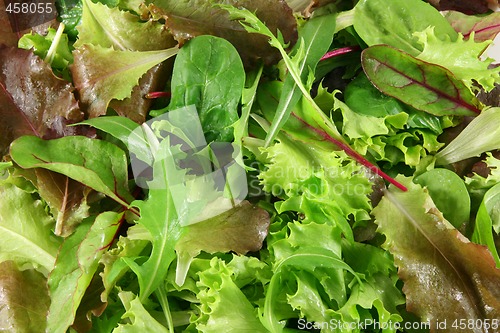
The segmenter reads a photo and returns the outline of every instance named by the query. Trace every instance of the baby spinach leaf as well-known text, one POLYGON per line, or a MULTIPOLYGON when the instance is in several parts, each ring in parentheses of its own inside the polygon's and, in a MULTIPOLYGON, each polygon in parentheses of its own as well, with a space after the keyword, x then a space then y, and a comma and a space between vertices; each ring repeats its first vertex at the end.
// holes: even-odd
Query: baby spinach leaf
MULTIPOLYGON (((436 330, 436 322, 446 320, 450 322, 462 319, 474 321, 483 320, 491 321, 500 316, 500 270, 496 267, 490 252, 484 246, 471 243, 445 220, 432 201, 426 190, 408 180, 400 179, 408 186, 408 192, 402 192, 391 188, 387 191, 379 204, 373 211, 380 231, 386 236, 386 242, 382 245, 392 253, 396 264, 399 268, 398 273, 404 283, 403 291, 406 296, 407 309, 420 317, 422 321, 430 321, 431 330, 436 330)), ((466 327, 462 332, 479 332, 475 327, 466 327)), ((456 329, 448 328, 449 333, 456 329)), ((481 332, 487 331, 481 328, 481 332)))
POLYGON ((356 6, 354 10, 354 27, 356 31, 363 40, 369 46, 380 44, 387 44, 404 51, 416 57, 422 50, 422 46, 418 42, 417 38, 412 34, 423 30, 430 26, 434 26, 438 38, 443 40, 447 38, 455 40, 457 36, 456 32, 437 10, 430 5, 420 0, 361 0, 356 6))
POLYGON ((5 261, 0 263, 0 330, 11 332, 45 332, 46 322, 46 315, 50 301, 46 284, 46 278, 40 273, 32 269, 26 269, 20 270, 13 261, 5 261))
POLYGON ((399 50, 386 45, 377 45, 365 49, 362 53, 362 65, 367 76, 376 87, 387 95, 392 96, 415 108, 438 116, 451 115, 474 115, 480 112, 481 104, 463 82, 455 78, 451 72, 440 66, 425 62, 399 50))
POLYGON ((193 39, 180 49, 175 61, 172 79, 172 97, 168 109, 173 110, 187 106, 195 105, 197 109, 205 136, 208 142, 215 141, 231 141, 233 137, 233 130, 232 126, 238 119, 238 107, 244 86, 245 74, 241 60, 235 48, 226 40, 211 36, 200 36, 193 39))
POLYGON ((89 220, 79 225, 74 233, 65 240, 60 249, 54 270, 51 272, 48 283, 50 291, 51 303, 47 320, 47 331, 58 333, 64 333, 73 322, 78 308, 85 292, 97 270, 100 258, 111 244, 123 217, 123 213, 106 212, 99 215, 94 221, 89 220))
POLYGON ((74 64, 71 69, 75 85, 80 95, 80 100, 91 117, 95 117, 105 114, 109 103, 113 99, 122 100, 131 96, 132 90, 138 83, 140 78, 149 70, 177 53, 178 48, 176 47, 158 51, 147 51, 143 52, 123 50, 125 51, 117 51, 111 48, 86 44, 75 50, 74 55, 74 64))
POLYGON ((16 140, 11 146, 11 156, 16 163, 24 168, 34 168, 39 167, 61 173, 94 189, 108 196, 126 207, 133 200, 128 188, 127 160, 124 152, 116 146, 108 142, 79 136, 66 137, 54 140, 42 140, 36 137, 25 136, 16 140))

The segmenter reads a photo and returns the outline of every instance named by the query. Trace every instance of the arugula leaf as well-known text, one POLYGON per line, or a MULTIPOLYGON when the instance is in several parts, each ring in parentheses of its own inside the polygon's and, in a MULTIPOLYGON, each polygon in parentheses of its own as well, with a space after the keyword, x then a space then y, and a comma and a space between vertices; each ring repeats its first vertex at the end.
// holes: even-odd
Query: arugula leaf
POLYGON ((46 284, 46 278, 40 273, 32 269, 25 269, 21 270, 13 261, 4 261, 0 263, 0 288, 1 292, 0 303, 0 330, 12 332, 24 332, 45 331, 46 323, 46 314, 50 301, 46 284))
MULTIPOLYGON (((436 329, 436 322, 446 320, 452 323, 455 319, 480 320, 498 318, 500 309, 500 270, 496 268, 492 256, 485 247, 471 243, 446 221, 432 201, 426 190, 412 183, 407 179, 404 183, 408 186, 409 192, 400 192, 393 188, 386 192, 382 200, 373 212, 380 230, 386 237, 385 247, 394 255, 396 264, 399 268, 399 274, 404 282, 403 291, 406 295, 407 309, 416 314, 424 321, 429 321, 432 329, 436 329)), ((463 332, 475 332, 474 328, 465 328, 463 332)))
MULTIPOLYGON (((309 20, 299 31, 299 42, 292 51, 296 54, 292 59, 297 65, 301 80, 305 84, 310 75, 313 75, 315 69, 320 59, 327 51, 332 41, 336 26, 333 22, 335 22, 336 15, 326 15, 315 19, 309 20)), ((283 89, 273 121, 266 137, 266 147, 272 143, 280 130, 288 119, 294 107, 301 97, 301 92, 293 77, 290 75, 285 78, 283 89)))
POLYGON ((2 200, 0 200, 0 229, 2 233, 2 241, 0 245, 0 262, 11 260, 21 264, 28 264, 46 275, 52 270, 60 243, 60 239, 54 236, 50 229, 53 220, 50 215, 46 212, 44 205, 40 200, 34 199, 32 195, 11 184, 2 182, 0 189, 2 200))
POLYGON ((233 130, 232 126, 238 119, 238 106, 244 86, 245 74, 241 60, 235 48, 226 40, 211 36, 200 36, 193 39, 180 49, 175 61, 171 85, 172 97, 167 110, 173 110, 192 105, 196 106, 204 133, 207 141, 233 141, 233 130))
POLYGON ((366 49, 362 53, 362 65, 367 76, 376 87, 387 95, 395 97, 417 109, 439 116, 448 115, 474 115, 480 112, 481 104, 464 83, 456 79, 450 71, 440 66, 417 59, 408 54, 386 45, 377 45, 366 49))
POLYGON ((124 213, 106 212, 99 215, 95 220, 88 220, 77 227, 74 233, 65 240, 61 247, 55 266, 50 275, 48 283, 50 291, 51 303, 47 320, 47 330, 56 333, 64 333, 73 322, 82 298, 94 275, 97 270, 99 261, 102 255, 111 244, 124 213))
POLYGON ((437 10, 430 5, 420 0, 408 0, 404 1, 396 0, 362 0, 355 6, 354 13, 354 27, 356 31, 363 40, 369 46, 380 44, 386 44, 399 49, 413 56, 417 56, 423 49, 414 33, 422 31, 430 26, 434 26, 437 38, 441 40, 451 39, 453 41, 457 38, 457 34, 447 21, 437 10))
MULTIPOLYGON (((186 223, 186 203, 180 207, 175 205, 172 190, 169 186, 180 180, 185 179, 186 171, 178 168, 175 164, 174 155, 182 154, 178 146, 171 147, 168 136, 160 145, 153 167, 154 178, 149 193, 146 201, 135 201, 131 204, 140 210, 140 219, 136 222, 143 226, 150 234, 152 245, 152 250, 148 259, 142 264, 137 263, 131 258, 123 258, 138 277, 140 288, 140 301, 144 301, 155 291, 165 278, 169 267, 175 258, 175 245, 184 232, 182 225, 186 223)), ((184 198, 186 193, 180 186, 174 195, 184 198)))
POLYGON ((113 49, 89 44, 86 44, 75 50, 74 55, 74 64, 71 69, 74 80, 75 86, 80 94, 80 100, 91 117, 95 117, 105 114, 109 103, 113 99, 122 100, 131 96, 132 89, 137 85, 140 78, 149 70, 169 58, 173 56, 178 52, 178 48, 176 47, 158 51, 117 51, 113 49))
POLYGON ((47 141, 31 136, 25 136, 16 140, 11 146, 11 156, 16 163, 24 168, 34 168, 39 167, 61 173, 90 187, 108 196, 125 207, 133 200, 128 188, 128 181, 127 162, 125 154, 120 148, 108 142, 79 136, 67 137, 47 141))

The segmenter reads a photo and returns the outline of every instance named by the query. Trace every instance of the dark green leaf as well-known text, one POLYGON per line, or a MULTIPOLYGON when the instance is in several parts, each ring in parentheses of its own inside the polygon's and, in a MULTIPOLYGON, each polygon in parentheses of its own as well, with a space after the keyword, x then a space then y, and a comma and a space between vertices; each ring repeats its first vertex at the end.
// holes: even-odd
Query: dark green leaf
POLYGON ((172 80, 172 99, 167 109, 173 110, 187 106, 195 105, 197 109, 205 136, 208 142, 213 141, 231 141, 233 137, 233 128, 230 126, 238 120, 238 112, 237 108, 241 98, 245 80, 245 74, 240 57, 232 45, 226 40, 211 36, 200 36, 190 41, 180 50, 175 62, 172 80))

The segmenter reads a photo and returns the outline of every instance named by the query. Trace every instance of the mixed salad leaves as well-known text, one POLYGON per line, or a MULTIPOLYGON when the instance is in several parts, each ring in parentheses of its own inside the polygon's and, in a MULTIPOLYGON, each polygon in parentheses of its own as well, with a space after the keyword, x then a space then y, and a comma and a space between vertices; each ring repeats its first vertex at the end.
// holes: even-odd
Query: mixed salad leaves
POLYGON ((500 12, 491 11, 496 1, 484 2, 400 0, 232 0, 152 0, 57 0, 58 20, 29 32, 2 34, 0 50, 0 148, 3 158, 0 164, 0 330, 10 332, 236 332, 500 332, 500 107, 498 90, 500 67, 483 54, 500 30, 500 12))

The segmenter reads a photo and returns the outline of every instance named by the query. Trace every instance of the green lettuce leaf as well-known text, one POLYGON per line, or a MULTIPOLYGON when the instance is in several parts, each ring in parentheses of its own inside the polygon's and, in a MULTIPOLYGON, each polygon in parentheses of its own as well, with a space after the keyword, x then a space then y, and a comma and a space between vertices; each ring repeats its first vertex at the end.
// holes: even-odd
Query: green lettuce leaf
POLYGON ((492 41, 477 42, 472 39, 467 40, 460 34, 457 39, 453 41, 449 39, 443 40, 438 38, 435 33, 435 28, 428 28, 421 32, 414 33, 423 47, 423 50, 417 57, 422 60, 445 67, 453 73, 455 77, 463 81, 472 91, 475 83, 480 85, 486 91, 491 91, 500 81, 500 68, 490 67, 494 60, 490 58, 485 60, 479 58, 492 41))
POLYGON ((68 66, 73 63, 72 48, 69 43, 68 36, 65 34, 58 36, 56 41, 56 30, 52 28, 48 28, 47 35, 43 36, 34 32, 24 35, 19 39, 18 46, 20 48, 28 50, 33 49, 33 52, 41 58, 49 62, 52 68, 56 70, 56 72, 69 80, 68 66), (49 54, 49 51, 53 43, 57 43, 55 50, 49 54), (48 55, 51 58, 47 58, 48 55))
POLYGON ((34 198, 32 194, 26 192, 14 185, 7 183, 2 183, 0 187, 0 195, 2 199, 0 202, 0 229, 2 232, 2 242, 0 242, 0 262, 11 260, 20 264, 28 263, 29 267, 33 267, 46 275, 53 269, 60 242, 59 238, 55 237, 51 231, 53 220, 51 216, 47 213, 45 205, 41 200, 34 198))
POLYGON ((141 22, 140 17, 129 12, 121 10, 117 8, 111 8, 101 3, 95 3, 90 0, 82 0, 83 8, 82 19, 81 23, 78 27, 78 39, 74 44, 77 49, 85 44, 89 44, 123 51, 127 50, 132 51, 151 51, 171 48, 175 43, 171 36, 161 23, 153 21, 141 22))
POLYGON ((194 323, 198 332, 209 333, 230 332, 234 333, 247 332, 265 333, 268 332, 261 323, 258 317, 257 310, 240 288, 243 286, 244 275, 253 275, 259 271, 264 269, 265 265, 258 263, 258 259, 247 257, 236 257, 240 260, 233 259, 229 264, 225 264, 221 259, 213 258, 210 262, 210 268, 198 273, 199 277, 197 298, 200 302, 199 306, 200 314, 194 323), (238 268, 244 267, 244 264, 246 269, 251 269, 254 271, 245 271, 241 272, 238 268), (238 261, 238 266, 230 267, 234 265, 233 261, 238 261))
POLYGON ((126 310, 126 311, 122 316, 122 321, 130 321, 127 323, 122 323, 111 332, 115 333, 134 333, 138 332, 151 333, 168 333, 169 330, 152 317, 150 313, 145 309, 139 298, 132 293, 126 291, 119 293, 119 296, 126 310))
MULTIPOLYGON (((391 188, 385 194, 383 199, 373 212, 380 230, 387 238, 383 246, 393 254, 395 262, 399 269, 398 273, 404 283, 403 291, 407 297, 406 309, 419 316, 423 322, 429 322, 431 330, 435 330, 438 321, 451 322, 462 319, 492 321, 500 315, 500 271, 496 266, 490 252, 485 247, 470 242, 447 221, 443 217, 432 201, 427 191, 407 179, 408 193, 391 188)), ((465 327, 462 332, 476 332, 475 328, 465 327)), ((455 332, 454 328, 448 326, 446 332, 455 332)))

